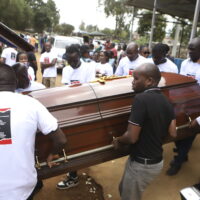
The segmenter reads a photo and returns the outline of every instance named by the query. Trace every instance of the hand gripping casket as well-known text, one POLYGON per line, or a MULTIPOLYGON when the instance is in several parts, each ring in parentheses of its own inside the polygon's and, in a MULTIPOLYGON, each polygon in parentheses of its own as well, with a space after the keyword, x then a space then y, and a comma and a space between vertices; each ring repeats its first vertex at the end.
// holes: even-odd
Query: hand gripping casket
MULTIPOLYGON (((31 96, 37 99, 58 119, 59 125, 65 134, 68 142, 59 160, 59 165, 50 169, 46 165, 45 160, 51 148, 51 142, 48 136, 43 136, 40 132, 37 136, 36 143, 36 165, 38 169, 38 173, 41 178, 46 178, 58 175, 65 172, 79 169, 120 157, 128 154, 127 147, 119 151, 114 150, 111 144, 113 137, 121 135, 127 130, 128 120, 135 94, 131 88, 132 77, 129 78, 125 78, 107 81, 103 84, 98 83, 85 84, 75 87, 66 86, 47 89, 30 93, 31 96)), ((190 120, 196 118, 200 113, 200 88, 194 79, 181 75, 170 73, 162 73, 162 78, 159 85, 164 95, 166 95, 173 105, 176 114, 177 124, 178 139, 184 138, 195 133, 188 127, 190 120)), ((169 136, 165 139, 165 143, 172 141, 169 136)))

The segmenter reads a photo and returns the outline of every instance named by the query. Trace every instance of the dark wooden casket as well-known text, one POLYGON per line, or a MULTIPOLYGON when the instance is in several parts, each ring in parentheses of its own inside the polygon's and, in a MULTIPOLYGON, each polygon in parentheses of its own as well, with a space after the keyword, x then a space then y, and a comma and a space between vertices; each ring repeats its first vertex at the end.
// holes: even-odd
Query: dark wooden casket
MULTIPOLYGON (((51 142, 49 138, 39 133, 36 140, 36 164, 40 178, 46 178, 57 175, 69 171, 76 170, 123 156, 128 154, 128 148, 124 148, 118 151, 114 150, 111 144, 113 137, 121 135, 126 131, 128 123, 128 119, 135 94, 132 90, 131 81, 132 83, 132 77, 108 81, 104 84, 96 83, 86 84, 75 87, 66 86, 47 89, 30 93, 31 96, 37 99, 46 106, 51 113, 57 118, 60 126, 67 138, 68 142, 64 151, 59 160, 59 165, 50 169, 46 165, 45 160, 51 147, 51 142)), ((164 93, 169 99, 174 106, 177 122, 178 139, 184 138, 195 133, 191 130, 188 127, 190 120, 196 118, 200 113, 200 88, 194 79, 181 75, 170 73, 162 73, 162 79, 159 85, 164 93)), ((172 141, 169 136, 165 139, 165 143, 172 141)))
POLYGON ((18 35, 12 30, 4 24, 0 22, 0 37, 1 37, 6 41, 7 41, 17 47, 23 50, 28 52, 30 51, 34 51, 34 47, 18 35))

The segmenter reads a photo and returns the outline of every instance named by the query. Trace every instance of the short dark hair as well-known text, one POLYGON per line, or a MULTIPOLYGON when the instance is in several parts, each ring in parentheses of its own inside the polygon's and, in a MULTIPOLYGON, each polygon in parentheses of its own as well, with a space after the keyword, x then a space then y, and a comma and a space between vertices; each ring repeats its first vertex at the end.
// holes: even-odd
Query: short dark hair
POLYGON ((152 56, 157 55, 161 55, 165 57, 166 57, 166 47, 163 43, 159 43, 155 45, 152 50, 152 56))
POLYGON ((23 52, 19 52, 16 57, 16 62, 19 62, 19 56, 23 54, 27 55, 27 59, 28 58, 28 54, 27 53, 22 51, 23 52))
POLYGON ((164 49, 165 47, 166 53, 167 54, 169 52, 170 48, 167 44, 163 44, 164 49))
POLYGON ((88 45, 82 45, 80 48, 80 52, 81 56, 84 56, 85 53, 89 53, 90 50, 88 45))
POLYGON ((126 51, 127 47, 127 44, 125 42, 122 47, 123 51, 126 51))
POLYGON ((70 54, 77 53, 80 57, 80 45, 78 44, 73 44, 69 46, 66 50, 66 54, 70 54))
POLYGON ((110 51, 100 51, 103 52, 105 57, 106 57, 106 62, 109 62, 110 56, 110 51))
POLYGON ((28 78, 28 74, 27 67, 26 66, 20 63, 16 63, 16 64, 12 66, 13 69, 16 75, 17 81, 17 88, 21 88, 24 89, 28 87, 29 87, 30 81, 29 76, 28 78))
POLYGON ((161 73, 159 69, 155 64, 149 63, 144 63, 146 64, 142 64, 141 67, 143 67, 143 72, 146 77, 151 77, 155 82, 157 86, 161 78, 161 73))
POLYGON ((113 58, 114 56, 114 55, 113 51, 108 51, 110 50, 106 51, 109 57, 109 58, 113 58))
POLYGON ((0 91, 14 91, 16 89, 17 81, 15 73, 12 67, 9 66, 3 63, 0 63, 0 91))
POLYGON ((145 45, 141 45, 139 48, 140 53, 144 48, 148 48, 148 45, 146 43, 145 45))

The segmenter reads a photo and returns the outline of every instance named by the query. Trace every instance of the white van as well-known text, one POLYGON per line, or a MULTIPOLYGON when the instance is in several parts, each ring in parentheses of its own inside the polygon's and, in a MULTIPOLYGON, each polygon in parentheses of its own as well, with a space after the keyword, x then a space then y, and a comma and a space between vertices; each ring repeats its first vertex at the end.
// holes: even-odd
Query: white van
POLYGON ((57 56, 57 67, 58 69, 62 69, 64 67, 63 64, 63 59, 62 59, 64 52, 65 54, 66 48, 66 47, 71 45, 72 44, 77 44, 82 45, 82 43, 80 39, 72 37, 64 36, 55 36, 51 38, 52 44, 52 50, 57 56))

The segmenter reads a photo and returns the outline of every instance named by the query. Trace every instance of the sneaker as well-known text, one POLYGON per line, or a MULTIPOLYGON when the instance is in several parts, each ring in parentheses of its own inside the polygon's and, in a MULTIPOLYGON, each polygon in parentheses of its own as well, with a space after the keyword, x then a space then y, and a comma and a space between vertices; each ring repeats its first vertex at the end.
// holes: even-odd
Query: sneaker
POLYGON ((57 187, 57 188, 62 190, 63 189, 69 189, 69 188, 77 186, 79 184, 78 177, 74 179, 70 178, 68 178, 64 180, 59 182, 56 187, 57 187))
MULTIPOLYGON (((175 165, 176 165, 177 162, 176 159, 177 156, 175 156, 173 160, 170 161, 170 166, 175 165)), ((188 160, 188 156, 186 156, 183 161, 182 163, 189 161, 188 160)))

